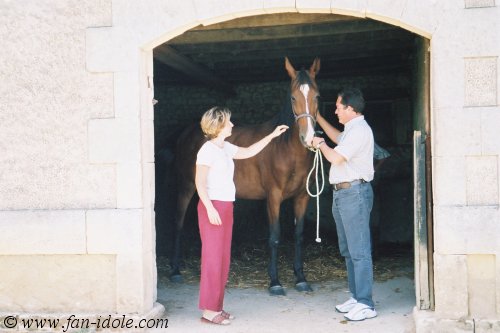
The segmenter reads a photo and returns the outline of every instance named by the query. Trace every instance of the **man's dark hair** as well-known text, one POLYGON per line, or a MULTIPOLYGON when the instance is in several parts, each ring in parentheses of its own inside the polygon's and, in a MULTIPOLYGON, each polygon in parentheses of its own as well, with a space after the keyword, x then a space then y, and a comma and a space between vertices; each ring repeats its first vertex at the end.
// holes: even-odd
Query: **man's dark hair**
POLYGON ((355 88, 346 88, 339 92, 338 96, 341 97, 341 103, 347 107, 347 106, 351 106, 354 110, 354 111, 358 113, 363 114, 364 109, 365 105, 365 101, 362 93, 359 89, 355 88))

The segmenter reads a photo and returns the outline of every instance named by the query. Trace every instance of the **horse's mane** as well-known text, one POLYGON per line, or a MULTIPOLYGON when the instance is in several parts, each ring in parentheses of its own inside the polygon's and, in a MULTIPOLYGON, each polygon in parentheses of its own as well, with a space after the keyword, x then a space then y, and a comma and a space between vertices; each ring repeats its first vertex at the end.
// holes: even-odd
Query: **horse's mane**
MULTIPOLYGON (((285 102, 281 111, 272 118, 273 128, 279 125, 286 125, 290 128, 295 125, 295 118, 293 114, 291 102, 290 90, 287 94, 285 102)), ((288 130, 278 138, 281 140, 289 141, 291 137, 290 132, 292 131, 288 130)))
MULTIPOLYGON (((276 126, 283 124, 289 126, 290 128, 295 125, 295 119, 292 108, 291 101, 291 90, 299 89, 300 85, 304 84, 308 84, 315 89, 317 89, 317 85, 310 77, 308 73, 304 70, 300 70, 292 81, 286 97, 286 100, 282 109, 281 112, 274 116, 272 123, 276 126)), ((289 130, 284 133, 280 138, 286 141, 289 141, 291 137, 291 131, 289 130)))

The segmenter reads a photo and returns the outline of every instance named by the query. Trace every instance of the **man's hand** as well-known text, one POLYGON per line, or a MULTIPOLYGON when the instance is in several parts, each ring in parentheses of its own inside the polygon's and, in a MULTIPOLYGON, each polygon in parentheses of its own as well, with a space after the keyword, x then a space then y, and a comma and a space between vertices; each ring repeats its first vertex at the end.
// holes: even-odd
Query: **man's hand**
POLYGON ((312 142, 312 146, 317 149, 323 144, 325 143, 325 140, 321 137, 314 137, 312 142))

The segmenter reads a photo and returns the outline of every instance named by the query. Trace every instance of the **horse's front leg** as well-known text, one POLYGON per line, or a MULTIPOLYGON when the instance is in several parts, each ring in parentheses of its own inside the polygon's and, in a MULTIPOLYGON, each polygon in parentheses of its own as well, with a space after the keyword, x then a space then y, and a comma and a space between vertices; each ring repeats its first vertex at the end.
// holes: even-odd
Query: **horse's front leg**
POLYGON ((278 279, 278 269, 277 265, 278 255, 278 248, 280 241, 280 230, 279 215, 281 200, 282 202, 281 195, 269 195, 267 201, 267 207, 270 230, 269 240, 270 256, 270 261, 268 269, 268 273, 270 278, 270 282, 269 291, 270 295, 285 295, 284 289, 278 279))
POLYGON ((302 251, 303 241, 304 219, 305 213, 307 206, 309 198, 308 194, 304 193, 294 198, 295 229, 295 246, 294 269, 294 273, 296 277, 296 284, 295 288, 299 291, 312 291, 312 289, 306 280, 303 270, 303 258, 302 251))

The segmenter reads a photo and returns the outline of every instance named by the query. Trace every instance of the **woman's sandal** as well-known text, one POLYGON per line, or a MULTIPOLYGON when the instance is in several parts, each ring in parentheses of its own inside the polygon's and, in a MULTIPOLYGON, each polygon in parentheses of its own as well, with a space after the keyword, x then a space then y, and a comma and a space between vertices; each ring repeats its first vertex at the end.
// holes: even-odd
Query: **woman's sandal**
POLYGON ((228 325, 231 323, 227 318, 222 315, 222 313, 220 313, 216 315, 211 319, 209 319, 207 318, 202 316, 201 319, 202 323, 203 322, 220 325, 228 325))
POLYGON ((236 318, 231 314, 223 310, 222 309, 221 315, 226 319, 232 320, 236 318))

